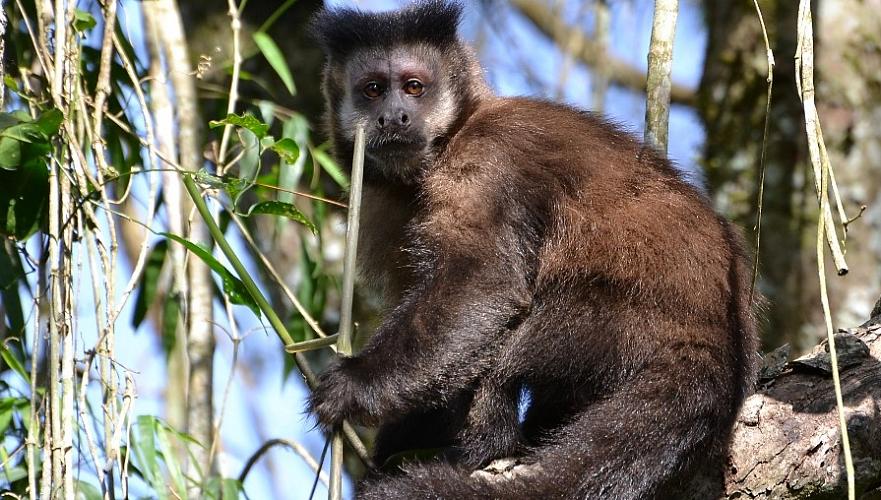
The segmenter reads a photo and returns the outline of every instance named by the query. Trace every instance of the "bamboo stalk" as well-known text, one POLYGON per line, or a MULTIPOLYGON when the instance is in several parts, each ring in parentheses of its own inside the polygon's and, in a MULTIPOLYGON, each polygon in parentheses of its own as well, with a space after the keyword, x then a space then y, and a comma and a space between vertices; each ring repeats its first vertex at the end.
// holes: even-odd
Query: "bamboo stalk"
MULTIPOLYGON (((344 356, 352 355, 352 339, 353 333, 352 310, 354 294, 354 285, 361 202, 361 191, 363 179, 364 152, 365 146, 365 134, 363 126, 359 126, 356 130, 348 209, 341 308, 340 332, 337 341, 337 351, 344 356)), ((342 494, 343 443, 341 435, 337 432, 333 437, 329 495, 330 500, 340 500, 342 494)))

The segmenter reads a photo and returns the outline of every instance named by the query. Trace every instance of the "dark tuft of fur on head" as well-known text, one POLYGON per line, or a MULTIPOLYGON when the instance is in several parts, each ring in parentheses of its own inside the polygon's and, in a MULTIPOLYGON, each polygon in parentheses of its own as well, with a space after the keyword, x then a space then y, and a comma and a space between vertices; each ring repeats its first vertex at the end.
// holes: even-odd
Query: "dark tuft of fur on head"
POLYGON ((374 13, 348 8, 324 9, 315 15, 310 24, 310 32, 328 56, 332 58, 342 57, 355 49, 364 48, 389 47, 393 45, 423 42, 441 47, 445 47, 457 41, 457 31, 462 12, 462 5, 455 1, 443 0, 425 0, 399 11, 374 13))

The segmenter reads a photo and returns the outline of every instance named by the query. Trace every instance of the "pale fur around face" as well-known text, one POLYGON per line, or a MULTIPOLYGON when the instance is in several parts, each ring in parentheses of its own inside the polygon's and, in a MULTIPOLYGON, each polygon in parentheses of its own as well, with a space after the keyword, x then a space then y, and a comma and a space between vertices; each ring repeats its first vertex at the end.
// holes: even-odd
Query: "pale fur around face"
POLYGON ((424 166, 433 162, 435 158, 435 143, 448 134, 458 115, 459 106, 458 98, 453 88, 453 79, 457 77, 456 72, 445 71, 445 55, 434 46, 427 44, 416 44, 411 46, 398 45, 388 49, 372 48, 357 51, 348 56, 345 61, 337 65, 341 94, 339 104, 334 111, 338 134, 347 142, 353 141, 357 125, 365 127, 368 145, 368 160, 371 155, 370 146, 374 140, 378 140, 379 133, 374 124, 375 118, 359 96, 360 90, 359 83, 365 74, 384 72, 390 76, 402 71, 412 71, 426 76, 429 81, 426 96, 420 99, 426 103, 419 107, 422 140, 425 148, 410 155, 391 158, 373 158, 374 167, 388 177, 413 178, 424 166))

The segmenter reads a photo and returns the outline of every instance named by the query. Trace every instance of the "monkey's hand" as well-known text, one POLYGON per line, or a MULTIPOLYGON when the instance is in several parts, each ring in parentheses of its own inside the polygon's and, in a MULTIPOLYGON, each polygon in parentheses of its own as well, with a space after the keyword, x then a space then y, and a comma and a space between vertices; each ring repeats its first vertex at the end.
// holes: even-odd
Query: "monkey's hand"
POLYGON ((352 420, 365 425, 376 425, 376 411, 375 398, 371 396, 372 390, 364 381, 358 370, 359 361, 357 357, 340 358, 320 375, 318 385, 314 388, 309 401, 309 408, 317 417, 320 425, 327 430, 331 429, 341 424, 345 420, 352 420))

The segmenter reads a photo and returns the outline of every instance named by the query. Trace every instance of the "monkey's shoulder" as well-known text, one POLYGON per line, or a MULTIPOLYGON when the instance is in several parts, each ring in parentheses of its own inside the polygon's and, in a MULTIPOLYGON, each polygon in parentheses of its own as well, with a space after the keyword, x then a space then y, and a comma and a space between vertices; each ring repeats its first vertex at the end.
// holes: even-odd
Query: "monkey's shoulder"
POLYGON ((459 135, 465 140, 495 139, 503 141, 514 150, 533 149, 540 145, 555 146, 564 145, 568 147, 601 146, 611 147, 620 150, 636 151, 642 149, 642 144, 634 135, 619 124, 606 118, 602 115, 552 101, 526 97, 496 97, 483 102, 469 118, 459 135))
POLYGON ((640 140, 624 127, 600 115, 555 102, 523 97, 498 97, 484 100, 470 116, 449 143, 446 156, 450 167, 461 175, 476 174, 497 178, 502 174, 507 178, 520 175, 530 178, 533 182, 550 181, 556 189, 560 180, 583 189, 584 176, 621 178, 631 176, 637 181, 641 179, 666 178, 676 182, 679 176, 668 160, 645 147, 640 140))

